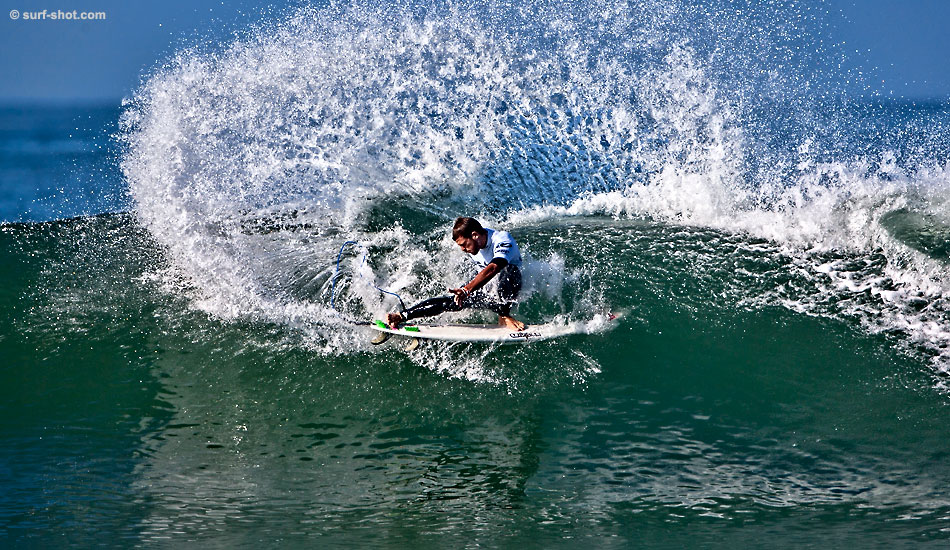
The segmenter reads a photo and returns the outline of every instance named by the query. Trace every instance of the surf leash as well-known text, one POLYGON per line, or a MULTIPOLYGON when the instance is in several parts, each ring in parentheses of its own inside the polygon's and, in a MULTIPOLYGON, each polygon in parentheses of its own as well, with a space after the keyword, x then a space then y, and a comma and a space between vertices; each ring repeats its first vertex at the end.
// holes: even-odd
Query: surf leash
MULTIPOLYGON (((340 274, 340 266, 343 252, 348 245, 354 245, 363 246, 357 241, 345 241, 339 251, 336 263, 336 269, 333 277, 333 281, 331 289, 331 309, 335 310, 335 290, 340 274)), ((372 283, 369 284, 378 291, 382 293, 394 296, 399 300, 402 312, 407 309, 400 295, 394 292, 383 289, 372 283)), ((364 251, 361 265, 365 264, 367 255, 364 251)))

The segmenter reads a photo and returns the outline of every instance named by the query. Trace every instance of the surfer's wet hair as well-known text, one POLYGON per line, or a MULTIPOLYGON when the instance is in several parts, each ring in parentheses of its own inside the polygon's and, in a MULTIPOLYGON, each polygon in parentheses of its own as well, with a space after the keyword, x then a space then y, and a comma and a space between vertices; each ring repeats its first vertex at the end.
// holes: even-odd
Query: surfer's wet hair
POLYGON ((486 230, 482 226, 476 219, 469 217, 458 217, 453 225, 452 236, 453 240, 457 240, 458 238, 463 236, 467 238, 471 237, 472 233, 476 232, 480 234, 485 234, 486 230))

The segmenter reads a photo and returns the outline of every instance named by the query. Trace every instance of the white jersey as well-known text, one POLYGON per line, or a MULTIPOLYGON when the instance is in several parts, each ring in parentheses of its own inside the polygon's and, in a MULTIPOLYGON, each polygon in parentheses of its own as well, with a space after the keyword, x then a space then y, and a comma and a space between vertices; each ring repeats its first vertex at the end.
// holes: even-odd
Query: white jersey
POLYGON ((469 255, 471 258, 480 269, 485 268, 494 258, 501 258, 506 260, 510 264, 520 268, 522 261, 519 248, 511 235, 507 232, 485 228, 487 235, 487 241, 486 246, 474 254, 469 255))

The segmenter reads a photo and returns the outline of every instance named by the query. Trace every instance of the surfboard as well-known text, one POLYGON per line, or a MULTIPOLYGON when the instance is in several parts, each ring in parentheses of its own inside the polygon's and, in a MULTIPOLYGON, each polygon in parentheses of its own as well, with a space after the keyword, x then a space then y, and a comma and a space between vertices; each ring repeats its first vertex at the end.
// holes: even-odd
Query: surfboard
MULTIPOLYGON (((614 315, 596 317, 590 321, 556 322, 526 326, 522 331, 496 325, 468 324, 421 324, 403 325, 395 329, 389 327, 384 321, 375 320, 370 324, 373 329, 382 333, 424 340, 436 340, 452 342, 475 342, 505 344, 523 344, 547 340, 574 334, 584 334, 603 330, 618 318, 614 315)), ((382 343, 386 338, 377 338, 373 343, 382 343)))

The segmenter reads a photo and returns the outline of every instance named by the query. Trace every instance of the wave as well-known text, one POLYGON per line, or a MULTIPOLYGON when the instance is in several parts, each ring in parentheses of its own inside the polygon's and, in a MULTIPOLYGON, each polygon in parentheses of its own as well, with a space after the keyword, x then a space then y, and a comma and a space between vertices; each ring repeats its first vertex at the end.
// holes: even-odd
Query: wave
MULTIPOLYGON (((749 302, 776 303, 807 312, 855 317, 873 331, 901 330, 946 364, 946 264, 939 220, 946 219, 947 165, 938 162, 948 140, 940 133, 946 110, 908 117, 906 108, 857 112, 840 97, 831 51, 824 45, 821 9, 770 3, 747 10, 662 2, 534 2, 516 8, 486 2, 469 9, 437 5, 390 7, 360 5, 302 9, 211 51, 185 50, 154 72, 124 107, 122 165, 140 222, 169 252, 175 276, 187 280, 196 307, 224 319, 248 318, 306 328, 319 350, 336 354, 362 345, 358 332, 336 330, 340 317, 329 305, 336 255, 345 241, 360 241, 360 252, 344 257, 341 309, 353 315, 380 314, 393 305, 372 288, 377 285, 417 298, 455 284, 465 269, 444 228, 456 215, 467 214, 517 228, 548 219, 579 215, 649 218, 769 239, 812 278, 814 289, 774 288, 749 297, 749 302), (900 139, 902 131, 920 127, 924 120, 938 121, 933 138, 900 139), (825 290, 841 297, 834 312, 822 307, 825 290), (881 132, 865 132, 876 116, 884 117, 881 132)), ((536 292, 578 274, 552 255, 529 259, 529 269, 546 274, 536 292)), ((585 302, 561 289, 546 296, 560 309, 585 302)), ((587 304, 568 314, 583 315, 606 304, 587 304)))

